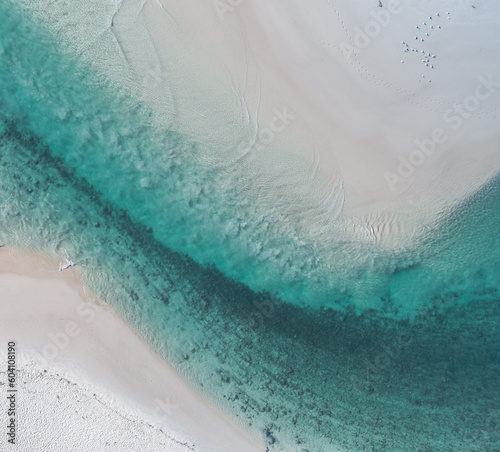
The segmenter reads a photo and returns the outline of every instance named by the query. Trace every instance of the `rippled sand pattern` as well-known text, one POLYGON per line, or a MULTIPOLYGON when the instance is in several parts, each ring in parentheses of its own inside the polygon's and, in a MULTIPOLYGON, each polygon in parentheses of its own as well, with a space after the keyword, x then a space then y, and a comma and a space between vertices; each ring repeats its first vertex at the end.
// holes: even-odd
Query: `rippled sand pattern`
MULTIPOLYGON (((89 287, 121 313, 180 374, 253 433, 264 435, 270 450, 297 451, 367 450, 492 451, 500 449, 498 350, 499 289, 498 180, 493 182, 453 211, 444 213, 439 226, 422 237, 412 250, 392 251, 378 247, 373 237, 384 237, 385 231, 366 223, 366 240, 352 240, 347 230, 360 227, 334 221, 344 200, 339 180, 324 180, 314 171, 316 160, 292 162, 302 176, 294 192, 288 179, 275 171, 286 150, 259 161, 258 151, 231 150, 232 145, 252 140, 251 116, 231 89, 216 110, 208 98, 205 110, 194 110, 187 97, 190 73, 183 79, 162 65, 179 50, 172 30, 173 54, 155 62, 156 49, 145 50, 144 62, 133 57, 134 64, 152 64, 148 80, 125 79, 122 83, 102 75, 98 65, 121 65, 131 51, 120 38, 129 14, 142 20, 131 1, 122 5, 100 4, 112 21, 100 23, 101 11, 95 10, 96 22, 77 20, 74 27, 92 26, 92 31, 116 37, 107 61, 90 62, 93 47, 107 39, 77 43, 91 50, 80 58, 55 44, 54 36, 9 1, 0 5, 2 38, 0 54, 0 240, 71 259, 81 267, 89 287), (133 88, 138 82, 161 86, 158 100, 168 107, 161 118, 133 88), (210 135, 210 122, 220 109, 236 122, 210 135), (317 217, 318 228, 310 230, 299 214, 317 217), (214 149, 224 133, 232 130, 223 143, 223 160, 214 149), (310 206, 310 212, 283 196, 284 192, 310 206), (326 245, 321 231, 329 231, 326 245)), ((63 12, 69 5, 58 10, 59 28, 67 31, 63 12)), ((386 228, 398 228, 385 218, 386 228)))

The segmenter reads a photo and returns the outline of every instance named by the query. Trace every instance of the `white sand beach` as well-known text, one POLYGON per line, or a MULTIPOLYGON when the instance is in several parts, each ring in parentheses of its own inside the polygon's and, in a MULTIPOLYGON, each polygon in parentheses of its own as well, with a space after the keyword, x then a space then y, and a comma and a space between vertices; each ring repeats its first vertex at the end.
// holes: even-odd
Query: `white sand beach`
MULTIPOLYGON (((280 206, 288 216, 300 210, 297 206, 306 205, 310 213, 308 225, 310 231, 328 232, 327 224, 339 219, 348 237, 369 240, 385 247, 398 247, 410 242, 441 213, 477 190, 500 171, 498 140, 500 69, 497 22, 500 16, 500 9, 496 2, 445 2, 391 0, 383 2, 294 1, 226 0, 202 2, 148 1, 137 14, 143 22, 160 62, 166 45, 159 40, 159 31, 168 20, 189 37, 192 47, 202 49, 204 65, 211 58, 227 81, 227 89, 221 99, 240 98, 232 117, 237 118, 237 107, 244 109, 258 140, 266 141, 271 128, 272 141, 266 144, 267 152, 256 152, 251 164, 269 176, 270 186, 282 190, 280 206)), ((233 125, 222 121, 209 127, 225 136, 233 125)), ((192 110, 202 113, 198 104, 192 110)))
POLYGON ((148 0, 144 2, 104 0, 82 4, 62 3, 57 20, 43 0, 25 0, 25 4, 62 38, 65 46, 154 108, 158 124, 188 136, 200 146, 199 164, 224 169, 257 196, 263 211, 274 212, 278 220, 320 239, 324 247, 342 240, 366 241, 387 248, 406 247, 445 211, 478 190, 500 170, 498 139, 500 64, 497 23, 500 18, 500 6, 492 0, 482 2, 445 0, 438 5, 429 0, 403 0, 342 2, 334 0, 283 0, 268 2, 261 0, 148 0), (94 21, 85 20, 91 12, 94 21))
MULTIPOLYGON (((105 451, 143 450, 154 451, 211 451, 215 452, 264 451, 265 447, 242 431, 197 394, 126 325, 111 308, 96 300, 81 282, 77 266, 59 273, 59 262, 51 258, 10 248, 0 248, 0 340, 5 351, 1 358, 2 366, 0 377, 2 397, 6 395, 7 341, 15 341, 17 361, 17 445, 10 450, 28 451, 94 450, 105 451)), ((2 425, 7 421, 6 410, 2 409, 2 425)))
MULTIPOLYGON (((495 1, 372 0, 368 1, 314 0, 131 0, 61 1, 57 8, 45 0, 19 0, 55 32, 66 51, 91 64, 126 91, 152 108, 157 125, 186 137, 200 149, 196 162, 236 180, 258 216, 296 240, 328 250, 350 241, 372 243, 387 249, 407 248, 442 215, 482 187, 500 171, 500 54, 499 37, 500 5, 495 1)), ((59 272, 59 261, 9 248, 0 248, 0 340, 3 345, 14 339, 18 352, 18 450, 43 451, 77 450, 83 440, 86 450, 149 450, 236 452, 265 450, 264 443, 250 437, 186 385, 109 307, 96 300, 80 281, 78 266, 59 272)), ((324 268, 335 269, 331 261, 324 268)), ((3 383, 5 364, 0 373, 3 383)))

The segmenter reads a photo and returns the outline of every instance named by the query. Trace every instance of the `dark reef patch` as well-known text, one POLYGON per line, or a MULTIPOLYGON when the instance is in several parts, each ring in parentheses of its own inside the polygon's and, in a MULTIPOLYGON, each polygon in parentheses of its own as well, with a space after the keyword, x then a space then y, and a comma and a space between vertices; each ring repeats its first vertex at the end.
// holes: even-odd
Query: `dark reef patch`
MULTIPOLYGON (((324 444, 342 445, 348 450, 499 450, 500 346, 498 287, 485 287, 477 299, 465 304, 455 304, 459 294, 435 294, 427 309, 411 320, 393 320, 374 310, 356 314, 354 310, 306 309, 285 303, 270 293, 256 293, 240 282, 227 277, 213 266, 202 266, 186 255, 173 251, 155 239, 152 229, 132 220, 125 210, 117 208, 90 184, 80 178, 37 137, 14 121, 4 118, 0 140, 2 171, 0 190, 4 206, 13 195, 19 202, 2 221, 10 225, 23 221, 22 229, 36 235, 39 221, 50 227, 51 241, 62 242, 71 234, 86 243, 77 256, 82 267, 98 268, 120 283, 128 300, 124 305, 144 310, 156 300, 164 307, 154 315, 183 319, 186 323, 169 332, 178 339, 174 348, 157 330, 148 338, 161 351, 196 385, 201 381, 210 382, 212 397, 224 399, 229 407, 246 422, 260 428, 271 450, 281 448, 291 432, 295 432, 296 450, 329 450, 324 444), (91 252, 93 240, 106 250, 101 265, 91 252), (201 339, 182 336, 188 329, 199 329, 201 339), (214 370, 207 367, 207 359, 218 364, 214 370), (182 301, 175 297, 173 293, 182 293, 182 301)), ((113 304, 111 295, 101 288, 101 295, 113 304)), ((146 326, 139 321, 135 326, 140 330, 146 326)))

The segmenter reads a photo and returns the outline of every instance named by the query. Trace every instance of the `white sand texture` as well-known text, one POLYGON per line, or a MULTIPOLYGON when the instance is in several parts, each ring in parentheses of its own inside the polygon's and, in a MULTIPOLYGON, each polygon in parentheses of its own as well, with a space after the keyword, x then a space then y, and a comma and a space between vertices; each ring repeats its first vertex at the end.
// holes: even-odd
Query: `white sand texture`
POLYGON ((185 0, 154 0, 134 9, 126 0, 115 15, 114 32, 130 60, 138 62, 136 91, 153 100, 166 121, 168 117, 167 93, 162 97, 162 86, 174 78, 179 108, 173 121, 182 131, 194 127, 194 138, 204 140, 206 164, 234 162, 233 172, 241 169, 263 182, 269 204, 327 244, 333 240, 358 239, 389 248, 400 248, 412 243, 438 216, 479 189, 500 171, 499 133, 500 71, 500 4, 495 1, 372 0, 368 1, 305 0, 185 0), (186 44, 178 64, 184 81, 169 64, 174 53, 171 40, 162 40, 162 34, 174 29, 186 44), (143 66, 161 78, 147 77, 143 66), (216 143, 211 155, 209 139, 216 143), (242 130, 249 132, 246 142, 242 130))
POLYGON ((182 452, 195 451, 229 452, 264 451, 264 447, 248 436, 188 387, 173 370, 160 359, 112 310, 95 299, 82 284, 76 266, 59 273, 59 263, 53 259, 8 248, 0 248, 0 342, 3 352, 0 359, 1 426, 2 430, 0 450, 29 452, 168 451, 182 452), (10 396, 8 376, 7 347, 9 341, 14 341, 16 353, 15 410, 15 445, 8 443, 10 396))
POLYGON ((499 172, 500 30, 500 4, 494 0, 381 0, 201 0, 91 0, 79 3, 61 0, 56 10, 50 0, 21 0, 58 35, 68 48, 152 108, 159 126, 180 132, 199 146, 199 164, 225 172, 256 197, 255 205, 290 235, 308 236, 326 248, 351 240, 391 249, 408 248, 451 208, 481 188, 499 172))

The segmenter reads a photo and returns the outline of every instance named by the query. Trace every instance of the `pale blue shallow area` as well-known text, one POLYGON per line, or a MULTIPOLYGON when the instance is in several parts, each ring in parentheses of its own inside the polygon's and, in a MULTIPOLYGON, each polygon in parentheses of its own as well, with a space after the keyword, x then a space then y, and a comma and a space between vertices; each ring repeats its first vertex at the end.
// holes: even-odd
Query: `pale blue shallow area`
POLYGON ((0 3, 0 238, 3 242, 69 257, 80 265, 90 287, 124 316, 189 382, 256 434, 262 434, 271 450, 302 451, 362 450, 441 451, 499 451, 500 407, 499 389, 500 181, 496 180, 454 210, 444 213, 438 226, 424 235, 414 249, 396 253, 354 243, 339 243, 323 256, 305 238, 301 244, 264 226, 254 199, 226 176, 196 165, 195 155, 204 150, 178 133, 153 127, 149 109, 57 47, 53 38, 10 2, 0 3), (342 257, 346 271, 341 274, 329 273, 328 261, 342 257), (263 251, 256 255, 254 251, 257 242, 263 251))

